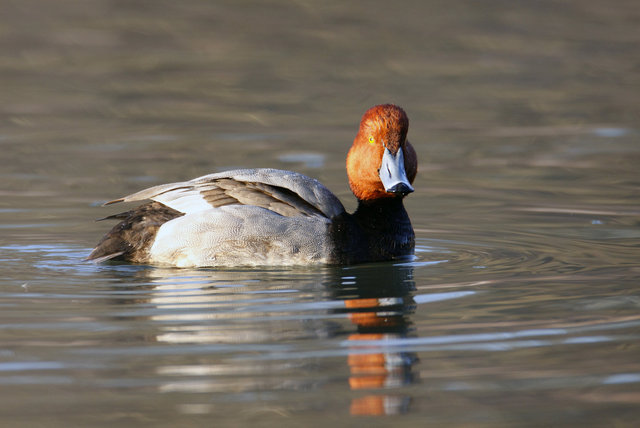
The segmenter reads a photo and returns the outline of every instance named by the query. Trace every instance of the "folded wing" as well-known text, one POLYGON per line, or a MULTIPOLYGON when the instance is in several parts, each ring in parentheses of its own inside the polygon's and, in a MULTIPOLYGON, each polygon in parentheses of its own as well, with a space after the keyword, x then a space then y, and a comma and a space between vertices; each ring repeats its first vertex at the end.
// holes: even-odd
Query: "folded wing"
POLYGON ((281 215, 290 217, 303 216, 319 216, 331 218, 344 212, 344 208, 336 196, 316 180, 294 172, 272 169, 242 169, 207 175, 188 181, 159 185, 107 203, 138 201, 148 199, 159 202, 182 213, 188 214, 228 205, 252 205, 268 209, 281 215))

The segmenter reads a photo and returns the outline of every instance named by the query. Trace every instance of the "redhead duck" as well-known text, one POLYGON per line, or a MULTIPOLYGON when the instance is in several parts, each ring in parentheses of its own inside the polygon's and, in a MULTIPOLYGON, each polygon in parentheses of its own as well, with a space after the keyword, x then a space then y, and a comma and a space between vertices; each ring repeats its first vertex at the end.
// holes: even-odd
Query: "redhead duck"
POLYGON ((417 174, 417 155, 406 138, 409 124, 407 114, 398 106, 387 104, 373 107, 365 113, 346 161, 349 184, 358 201, 358 209, 350 215, 335 195, 316 180, 294 172, 272 169, 241 169, 207 175, 188 181, 155 186, 105 204, 147 200, 151 201, 127 212, 106 217, 121 221, 106 234, 87 258, 96 262, 112 260, 183 267, 201 267, 253 265, 347 264, 388 260, 414 254, 414 231, 402 201, 405 196, 414 190, 411 184, 417 174))

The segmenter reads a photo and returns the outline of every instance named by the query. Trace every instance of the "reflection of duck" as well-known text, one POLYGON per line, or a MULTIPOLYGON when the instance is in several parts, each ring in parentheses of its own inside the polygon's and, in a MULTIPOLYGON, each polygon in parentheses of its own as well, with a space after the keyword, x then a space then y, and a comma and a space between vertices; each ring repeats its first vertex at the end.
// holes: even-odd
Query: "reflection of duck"
POLYGON ((139 311, 151 321, 144 325, 154 332, 144 339, 167 346, 180 357, 163 360, 164 364, 154 363, 157 375, 161 379, 160 392, 201 393, 220 394, 225 397, 267 391, 274 393, 281 391, 311 389, 326 381, 326 373, 309 373, 308 366, 314 363, 302 358, 290 358, 288 353, 296 351, 291 341, 313 340, 327 335, 325 300, 315 307, 316 300, 326 296, 322 282, 327 275, 334 275, 335 268, 320 267, 311 269, 282 268, 262 269, 197 269, 149 268, 138 270, 141 283, 153 285, 139 311), (317 314, 319 321, 310 326, 308 318, 317 314))
POLYGON ((336 196, 316 180, 293 172, 270 169, 237 170, 203 176, 190 181, 156 186, 111 202, 153 200, 128 212, 106 217, 121 220, 99 243, 87 258, 94 261, 117 260, 178 266, 267 265, 284 265, 317 263, 344 264, 391 259, 412 254, 414 247, 414 232, 402 202, 404 196, 414 190, 411 186, 417 171, 417 156, 407 139, 408 119, 403 109, 393 105, 380 105, 369 109, 363 116, 358 133, 347 157, 347 171, 351 188, 359 203, 356 213, 348 214, 336 196))
MULTIPOLYGON (((393 393, 394 388, 408 385, 414 381, 412 366, 417 361, 413 354, 397 348, 411 331, 410 314, 414 311, 412 271, 408 266, 393 266, 389 262, 348 267, 245 269, 167 269, 136 266, 109 266, 100 271, 117 276, 127 274, 122 290, 125 297, 114 300, 114 304, 124 305, 115 312, 120 317, 142 321, 144 334, 141 351, 164 355, 153 363, 160 391, 171 392, 220 394, 219 399, 227 403, 228 397, 267 392, 286 408, 290 405, 298 409, 301 404, 317 408, 318 400, 333 399, 337 395, 326 391, 350 389, 354 396, 350 405, 343 403, 354 414, 389 414, 407 411, 410 399, 406 394, 393 393), (287 395, 279 396, 280 391, 291 391, 296 398, 300 390, 308 391, 310 398, 303 403, 286 404, 287 395), (345 367, 349 367, 348 379, 333 381, 345 373, 345 367)), ((207 397, 208 403, 215 403, 218 397, 207 397)))
MULTIPOLYGON (((348 285, 335 291, 337 295, 342 296, 351 320, 358 328, 358 332, 348 337, 350 352, 348 358, 350 372, 349 385, 352 390, 368 390, 382 388, 394 388, 412 383, 415 379, 411 368, 417 359, 413 353, 403 352, 390 352, 385 349, 385 343, 406 337, 410 323, 406 316, 414 310, 415 306, 410 293, 414 288, 412 277, 412 271, 409 267, 387 266, 383 269, 363 266, 356 268, 357 272, 343 278, 343 283, 348 285)), ((355 415, 382 415, 406 412, 410 401, 409 397, 390 394, 371 394, 352 400, 350 412, 355 415)))

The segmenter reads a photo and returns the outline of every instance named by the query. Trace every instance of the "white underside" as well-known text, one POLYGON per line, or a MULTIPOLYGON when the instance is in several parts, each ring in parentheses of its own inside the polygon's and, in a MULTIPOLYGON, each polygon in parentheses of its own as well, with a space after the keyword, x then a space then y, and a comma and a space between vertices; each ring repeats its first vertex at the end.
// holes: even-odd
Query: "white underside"
POLYGON ((150 262, 181 267, 198 267, 256 265, 303 265, 328 263, 331 250, 331 243, 328 236, 329 219, 322 217, 286 217, 260 207, 244 205, 230 205, 196 212, 171 220, 160 227, 150 250, 150 262))

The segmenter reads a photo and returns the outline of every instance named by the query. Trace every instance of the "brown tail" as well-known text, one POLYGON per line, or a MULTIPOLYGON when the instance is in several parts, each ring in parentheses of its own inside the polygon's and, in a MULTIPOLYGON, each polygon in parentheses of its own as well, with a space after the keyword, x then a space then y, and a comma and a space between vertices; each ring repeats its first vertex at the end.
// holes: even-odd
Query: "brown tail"
POLYGON ((97 263, 109 260, 116 260, 143 263, 148 261, 148 253, 159 227, 168 221, 181 216, 185 214, 157 202, 150 202, 126 212, 109 216, 99 220, 113 219, 122 220, 104 236, 86 259, 97 263))

